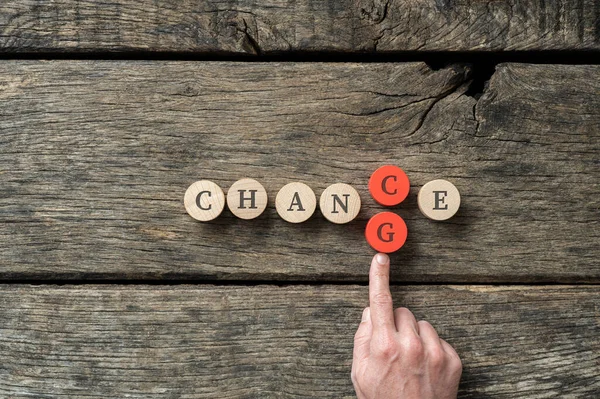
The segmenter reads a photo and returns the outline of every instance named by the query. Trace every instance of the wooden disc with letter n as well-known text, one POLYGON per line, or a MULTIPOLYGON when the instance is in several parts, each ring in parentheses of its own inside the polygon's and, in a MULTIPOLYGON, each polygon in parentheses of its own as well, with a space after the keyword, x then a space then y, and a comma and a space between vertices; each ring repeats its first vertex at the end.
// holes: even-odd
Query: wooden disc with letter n
POLYGON ((320 199, 320 210, 326 219, 333 223, 340 224, 345 224, 355 219, 359 212, 361 207, 361 200, 357 191, 350 185, 343 183, 337 183, 331 185, 322 192, 320 199))

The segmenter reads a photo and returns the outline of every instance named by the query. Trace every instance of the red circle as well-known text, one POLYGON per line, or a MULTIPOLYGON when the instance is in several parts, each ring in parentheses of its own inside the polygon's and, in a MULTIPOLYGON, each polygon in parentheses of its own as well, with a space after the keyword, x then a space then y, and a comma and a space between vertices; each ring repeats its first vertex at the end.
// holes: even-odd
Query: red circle
POLYGON ((407 226, 403 219, 397 214, 390 212, 382 212, 373 216, 368 222, 365 231, 365 236, 367 241, 373 249, 379 252, 388 253, 394 252, 400 249, 405 243, 407 236, 407 226))
POLYGON ((408 196, 410 189, 410 182, 405 172, 400 168, 394 165, 384 165, 374 171, 369 180, 368 188, 375 201, 384 206, 394 206, 399 204, 408 196))

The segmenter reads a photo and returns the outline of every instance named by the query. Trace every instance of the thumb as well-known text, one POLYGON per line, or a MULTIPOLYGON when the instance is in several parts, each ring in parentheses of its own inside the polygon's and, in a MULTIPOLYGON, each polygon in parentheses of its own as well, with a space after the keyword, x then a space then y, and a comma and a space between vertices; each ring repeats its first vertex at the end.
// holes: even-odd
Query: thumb
POLYGON ((369 356, 370 349, 370 345, 372 333, 372 325, 371 321, 370 308, 368 307, 364 309, 361 322, 356 332, 354 339, 354 348, 353 355, 354 361, 361 361, 369 356))

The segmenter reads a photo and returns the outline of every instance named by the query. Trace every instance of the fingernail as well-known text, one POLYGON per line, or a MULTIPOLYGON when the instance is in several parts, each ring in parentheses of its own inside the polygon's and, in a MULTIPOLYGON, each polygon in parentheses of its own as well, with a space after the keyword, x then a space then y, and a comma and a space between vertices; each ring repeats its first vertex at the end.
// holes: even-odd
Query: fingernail
POLYGON ((381 253, 378 253, 376 256, 376 262, 381 265, 384 265, 388 263, 389 261, 389 256, 385 254, 381 253))
POLYGON ((362 322, 365 322, 369 320, 370 318, 370 308, 368 307, 366 307, 363 312, 362 317, 362 322))

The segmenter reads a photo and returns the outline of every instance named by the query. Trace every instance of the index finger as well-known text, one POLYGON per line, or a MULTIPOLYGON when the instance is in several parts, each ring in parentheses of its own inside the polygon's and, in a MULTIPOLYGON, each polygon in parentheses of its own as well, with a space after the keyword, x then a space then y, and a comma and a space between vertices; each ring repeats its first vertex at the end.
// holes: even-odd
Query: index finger
POLYGON ((392 297, 389 287, 389 281, 390 261, 388 255, 381 253, 377 253, 374 257, 371 264, 369 278, 369 293, 371 320, 375 331, 379 329, 395 329, 392 297))

